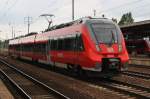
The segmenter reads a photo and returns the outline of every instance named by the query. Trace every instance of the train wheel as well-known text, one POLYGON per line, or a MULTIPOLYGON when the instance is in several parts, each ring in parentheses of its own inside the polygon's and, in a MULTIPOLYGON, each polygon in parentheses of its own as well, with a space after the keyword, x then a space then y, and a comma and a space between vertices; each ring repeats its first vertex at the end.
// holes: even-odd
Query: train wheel
POLYGON ((79 66, 77 68, 77 72, 78 76, 81 76, 82 77, 84 73, 83 69, 79 66))
POLYGON ((72 64, 67 64, 67 71, 70 72, 68 73, 72 75, 76 74, 72 64))
POLYGON ((52 70, 55 70, 56 68, 55 63, 51 65, 52 70))
POLYGON ((68 65, 67 68, 69 71, 70 72, 74 74, 79 77, 82 77, 84 74, 84 72, 82 68, 78 65, 68 65))
POLYGON ((72 65, 68 64, 67 65, 67 69, 70 70, 72 69, 72 65))

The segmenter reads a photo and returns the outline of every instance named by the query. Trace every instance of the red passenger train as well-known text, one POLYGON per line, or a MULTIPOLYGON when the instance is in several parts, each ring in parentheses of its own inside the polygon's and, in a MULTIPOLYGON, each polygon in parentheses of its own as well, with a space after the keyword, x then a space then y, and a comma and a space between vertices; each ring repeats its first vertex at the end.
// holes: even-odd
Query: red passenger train
POLYGON ((134 56, 138 56, 136 55, 141 54, 146 55, 150 57, 150 41, 145 39, 146 40, 142 39, 128 39, 130 40, 125 40, 128 52, 130 54, 134 56))
POLYGON ((120 71, 124 69, 129 59, 125 44, 125 42, 121 31, 117 24, 108 19, 102 18, 83 18, 72 22, 55 26, 52 27, 46 32, 40 34, 36 34, 29 36, 21 37, 17 39, 10 40, 9 43, 9 54, 16 57, 27 59, 40 62, 47 64, 51 64, 51 66, 57 66, 67 68, 76 71, 84 70, 100 72, 110 71, 111 72, 115 70, 120 71))

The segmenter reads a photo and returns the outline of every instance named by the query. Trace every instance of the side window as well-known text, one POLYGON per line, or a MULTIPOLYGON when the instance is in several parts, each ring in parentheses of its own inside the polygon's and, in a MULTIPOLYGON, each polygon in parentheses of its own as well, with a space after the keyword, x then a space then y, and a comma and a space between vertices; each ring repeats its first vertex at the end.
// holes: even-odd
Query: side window
POLYGON ((53 39, 51 40, 50 49, 53 50, 54 46, 54 40, 53 39))
POLYGON ((70 39, 69 38, 65 38, 64 41, 64 50, 68 51, 70 49, 69 45, 70 47, 70 39))
POLYGON ((51 50, 51 39, 49 39, 48 42, 47 48, 50 50, 51 50))
POLYGON ((58 42, 58 50, 63 50, 63 39, 59 39, 58 42))
POLYGON ((83 40, 81 35, 77 35, 76 38, 77 43, 76 41, 77 46, 77 50, 80 51, 84 51, 84 47, 83 40))
POLYGON ((37 52, 38 52, 38 45, 36 43, 34 46, 34 51, 37 52))
POLYGON ((34 49, 32 45, 30 45, 30 50, 33 50, 38 53, 46 53, 46 43, 42 43, 38 44, 35 44, 34 47, 34 49))
POLYGON ((58 40, 54 40, 54 50, 57 50, 57 44, 58 40))
POLYGON ((49 40, 49 44, 50 50, 57 50, 72 51, 76 51, 74 50, 79 51, 83 51, 84 49, 84 47, 82 37, 83 36, 79 35, 75 37, 68 37, 61 39, 54 40, 54 39, 49 40))
POLYGON ((43 42, 42 47, 41 53, 44 53, 45 55, 46 49, 46 43, 44 43, 43 42))
POLYGON ((70 51, 73 51, 75 48, 75 37, 71 37, 69 38, 65 38, 64 43, 64 47, 65 45, 64 50, 70 51))
POLYGON ((24 43, 23 47, 24 53, 26 51, 26 47, 24 43))
POLYGON ((57 40, 51 40, 50 49, 53 50, 57 50, 57 40))

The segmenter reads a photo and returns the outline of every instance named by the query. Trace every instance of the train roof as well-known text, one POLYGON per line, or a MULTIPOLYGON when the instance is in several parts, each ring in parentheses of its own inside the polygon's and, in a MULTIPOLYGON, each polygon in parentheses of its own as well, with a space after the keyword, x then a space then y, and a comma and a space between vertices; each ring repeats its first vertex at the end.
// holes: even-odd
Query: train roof
POLYGON ((48 40, 50 38, 55 39, 59 37, 59 38, 63 38, 65 35, 65 37, 68 36, 68 37, 75 36, 76 33, 81 31, 81 25, 74 25, 76 26, 72 26, 64 28, 51 31, 45 32, 46 33, 41 33, 37 35, 35 41, 36 43, 40 42, 44 42, 48 40))
POLYGON ((30 35, 31 34, 27 35, 26 35, 22 37, 21 37, 11 40, 10 39, 10 44, 24 44, 33 43, 44 42, 48 40, 49 38, 53 38, 54 39, 58 37, 59 35, 59 37, 62 36, 62 37, 68 35, 66 36, 71 36, 75 35, 75 31, 76 31, 80 32, 81 30, 81 26, 82 22, 84 24, 86 22, 92 22, 107 23, 114 23, 110 20, 105 18, 93 18, 85 17, 87 18, 82 18, 78 20, 71 22, 63 24, 62 24, 55 26, 52 27, 43 33, 37 34, 38 33, 33 33, 30 35))
POLYGON ((97 18, 87 17, 83 17, 85 18, 81 18, 77 20, 71 22, 65 23, 58 25, 56 25, 50 28, 45 30, 45 32, 54 30, 62 28, 67 27, 78 24, 80 24, 84 23, 88 21, 92 21, 97 22, 98 21, 100 23, 113 23, 113 21, 109 19, 105 18, 97 18))
POLYGON ((32 36, 28 36, 21 38, 20 37, 19 44, 25 44, 34 43, 34 42, 36 35, 30 35, 32 36))
POLYGON ((13 40, 9 40, 9 45, 13 45, 18 44, 19 40, 20 39, 11 39, 13 40))

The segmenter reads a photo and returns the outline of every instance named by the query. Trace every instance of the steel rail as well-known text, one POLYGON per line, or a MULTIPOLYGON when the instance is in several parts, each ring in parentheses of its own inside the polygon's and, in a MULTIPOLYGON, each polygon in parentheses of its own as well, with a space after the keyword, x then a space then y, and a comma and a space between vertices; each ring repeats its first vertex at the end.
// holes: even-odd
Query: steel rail
MULTIPOLYGON (((149 96, 146 96, 144 94, 142 94, 143 91, 142 90, 136 90, 136 88, 132 88, 128 86, 122 85, 122 84, 117 84, 117 83, 104 82, 100 84, 104 86, 111 89, 117 90, 118 92, 122 92, 128 95, 140 98, 142 99, 150 99, 150 97, 149 96), (141 91, 139 92, 139 91, 141 91), (141 92, 141 93, 140 93, 141 92)), ((145 91, 144 92, 145 92, 145 91)))
POLYGON ((2 79, 6 79, 14 86, 17 91, 18 89, 18 92, 24 97, 22 98, 28 99, 32 99, 19 85, 12 79, 2 70, 0 69, 1 76, 2 75, 6 78, 2 78, 2 79))
POLYGON ((125 71, 123 72, 122 73, 122 74, 126 74, 125 75, 138 77, 144 79, 148 79, 149 81, 150 77, 150 74, 143 73, 130 71, 125 71))
MULTIPOLYGON (((52 92, 54 92, 52 93, 58 96, 62 99, 70 99, 70 98, 66 96, 54 89, 45 84, 38 80, 28 75, 22 71, 18 69, 12 65, 11 65, 3 60, 1 58, 0 61, 1 62, 9 67, 13 69, 22 75, 31 80, 35 82, 40 85, 41 85, 45 88, 52 92)), ((29 99, 31 99, 30 97, 29 99)))

